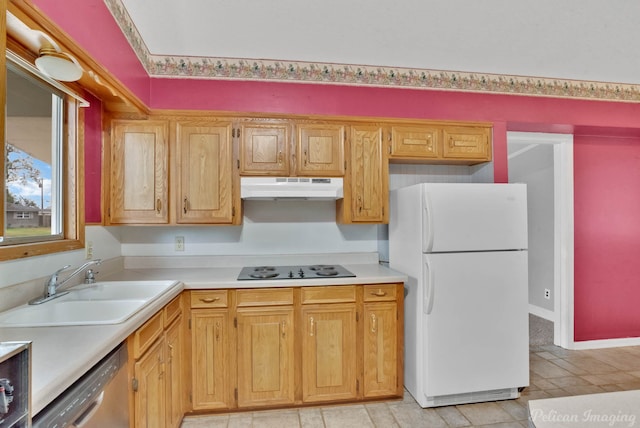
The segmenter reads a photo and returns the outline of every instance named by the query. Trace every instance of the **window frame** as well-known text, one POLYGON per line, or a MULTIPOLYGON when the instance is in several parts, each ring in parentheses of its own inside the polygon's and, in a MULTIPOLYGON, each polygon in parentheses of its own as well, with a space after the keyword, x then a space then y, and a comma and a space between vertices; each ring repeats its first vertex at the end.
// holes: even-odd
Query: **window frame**
MULTIPOLYGON (((84 114, 81 107, 88 104, 81 98, 70 93, 70 89, 66 88, 63 104, 64 111, 63 136, 61 156, 64 167, 62 173, 62 192, 63 204, 62 239, 35 242, 11 244, 0 246, 0 261, 11 260, 80 249, 84 248, 84 189, 84 114)), ((7 55, 21 59, 35 69, 30 62, 6 49, 6 31, 1 31, 3 38, 0 42, 4 49, 0 61, 0 77, 6 86, 7 55)), ((3 143, 3 157, 6 140, 5 127, 6 105, 6 91, 0 91, 0 133, 3 143)), ((0 224, 4 225, 6 220, 5 203, 4 193, 6 184, 4 178, 6 174, 4 162, 0 162, 0 174, 3 178, 1 190, 3 196, 0 200, 0 224)), ((37 77, 46 81, 36 72, 37 77)))

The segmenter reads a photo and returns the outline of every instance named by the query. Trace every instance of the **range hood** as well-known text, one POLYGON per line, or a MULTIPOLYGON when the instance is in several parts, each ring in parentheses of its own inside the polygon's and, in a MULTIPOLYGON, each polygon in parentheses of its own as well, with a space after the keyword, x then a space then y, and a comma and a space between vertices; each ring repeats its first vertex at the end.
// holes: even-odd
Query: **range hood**
POLYGON ((343 179, 338 177, 325 178, 307 177, 241 177, 241 199, 260 200, 334 200, 343 198, 343 179))

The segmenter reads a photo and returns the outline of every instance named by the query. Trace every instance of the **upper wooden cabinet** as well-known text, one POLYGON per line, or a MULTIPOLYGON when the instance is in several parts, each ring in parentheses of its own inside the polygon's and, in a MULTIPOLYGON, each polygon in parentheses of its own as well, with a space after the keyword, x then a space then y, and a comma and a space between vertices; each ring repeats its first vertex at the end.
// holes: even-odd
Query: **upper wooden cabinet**
POLYGON ((426 163, 459 164, 471 165, 483 162, 489 162, 492 158, 491 129, 489 125, 472 124, 468 125, 463 124, 453 125, 438 123, 431 124, 391 125, 390 138, 388 148, 388 157, 391 162, 407 162, 426 163))
POLYGON ((389 151, 390 157, 395 157, 429 159, 438 159, 440 152, 440 128, 433 126, 393 126, 391 129, 391 138, 389 151))
POLYGON ((239 163, 241 175, 264 175, 287 176, 289 172, 290 164, 289 158, 291 126, 285 122, 278 121, 276 122, 241 122, 235 132, 239 139, 239 163))
POLYGON ((492 151, 491 148, 491 129, 486 127, 471 127, 452 126, 443 128, 443 138, 442 159, 455 160, 471 163, 485 162, 491 160, 492 151))
POLYGON ((305 176, 343 176, 345 167, 344 154, 345 128, 343 125, 326 124, 299 124, 297 127, 297 171, 296 175, 305 176))
POLYGON ((240 224, 242 220, 237 171, 234 167, 233 127, 231 121, 203 120, 176 120, 177 118, 159 117, 153 120, 134 120, 114 119, 111 123, 111 144, 106 149, 110 161, 106 168, 109 187, 108 224, 240 224))
POLYGON ((383 156, 383 127, 375 125, 355 125, 350 127, 350 137, 348 142, 347 171, 344 182, 344 199, 337 201, 337 217, 339 222, 346 223, 388 223, 388 165, 383 156))
POLYGON ((168 156, 169 152, 168 125, 166 121, 146 121, 116 120, 112 122, 111 135, 110 190, 109 219, 111 224, 168 224, 168 156))
POLYGON ((188 122, 177 124, 176 136, 176 159, 178 184, 176 190, 176 223, 232 223, 234 219, 233 171, 232 126, 231 122, 188 122))
POLYGON ((344 150, 345 126, 341 124, 311 123, 301 123, 280 121, 246 122, 240 121, 235 133, 239 141, 239 163, 240 175, 249 176, 265 175, 280 176, 324 176, 328 177, 344 175, 344 150), (292 131, 295 127, 295 139, 292 141, 292 131))

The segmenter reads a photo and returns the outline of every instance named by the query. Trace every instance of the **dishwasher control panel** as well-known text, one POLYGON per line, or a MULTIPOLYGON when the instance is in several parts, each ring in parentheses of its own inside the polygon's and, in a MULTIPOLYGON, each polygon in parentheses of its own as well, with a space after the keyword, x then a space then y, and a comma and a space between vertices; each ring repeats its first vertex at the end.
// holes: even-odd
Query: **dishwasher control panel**
POLYGON ((31 367, 31 342, 0 342, 0 428, 18 428, 31 426, 30 401, 30 395, 31 381, 30 377, 31 367))

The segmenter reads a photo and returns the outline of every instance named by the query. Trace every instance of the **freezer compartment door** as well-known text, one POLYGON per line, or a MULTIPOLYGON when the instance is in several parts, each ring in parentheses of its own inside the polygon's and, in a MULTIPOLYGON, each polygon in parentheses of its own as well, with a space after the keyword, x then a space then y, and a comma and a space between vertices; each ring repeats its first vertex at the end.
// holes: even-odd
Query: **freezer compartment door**
POLYGON ((423 253, 440 252, 508 250, 527 248, 527 207, 526 184, 477 184, 439 183, 422 185, 422 207, 423 253))
POLYGON ((422 338, 425 348, 425 366, 422 372, 425 397, 431 397, 527 386, 529 381, 527 251, 508 251, 504 252, 455 253, 424 255, 424 278, 422 290, 423 308, 422 338))

